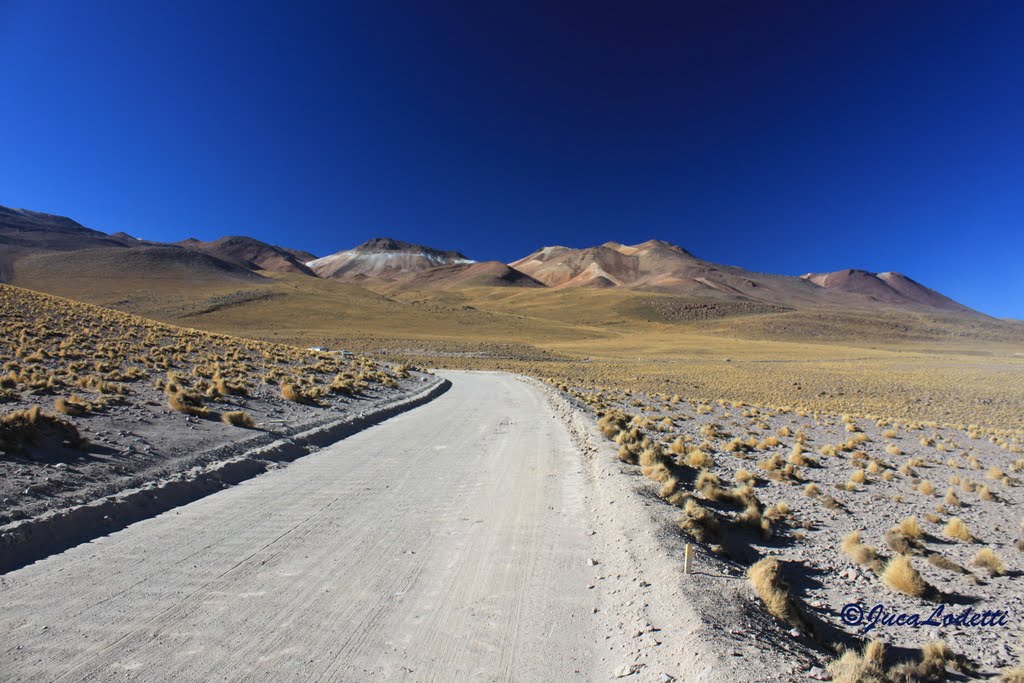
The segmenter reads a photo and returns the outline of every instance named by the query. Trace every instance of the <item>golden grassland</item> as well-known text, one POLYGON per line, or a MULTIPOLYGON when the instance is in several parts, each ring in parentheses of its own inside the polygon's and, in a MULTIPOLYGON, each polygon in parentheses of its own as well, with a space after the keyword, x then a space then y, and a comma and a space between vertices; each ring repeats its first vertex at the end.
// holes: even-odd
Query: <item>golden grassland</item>
POLYGON ((42 428, 71 424, 44 411, 78 419, 135 400, 136 387, 142 385, 161 390, 170 409, 195 416, 221 419, 228 424, 251 429, 253 421, 243 410, 230 411, 218 416, 205 403, 226 396, 242 402, 258 388, 276 385, 285 399, 313 403, 331 394, 354 395, 374 385, 395 386, 406 370, 400 367, 392 370, 364 357, 347 359, 294 347, 178 327, 83 303, 0 284, 0 364, 0 403, 22 405, 3 416, 0 449, 9 452, 22 448, 42 428))
POLYGON ((31 283, 66 295, 180 325, 268 341, 349 349, 370 354, 384 352, 420 365, 505 370, 552 378, 567 385, 669 393, 700 400, 737 400, 768 407, 789 405, 814 410, 984 426, 993 429, 1024 429, 1024 324, 903 311, 773 311, 752 314, 730 302, 696 302, 667 294, 621 290, 553 290, 495 287, 440 291, 408 291, 394 286, 375 292, 352 285, 300 276, 270 274, 268 283, 206 282, 162 283, 158 290, 144 283, 102 279, 31 283), (666 307, 697 307, 694 315, 657 315, 666 307))

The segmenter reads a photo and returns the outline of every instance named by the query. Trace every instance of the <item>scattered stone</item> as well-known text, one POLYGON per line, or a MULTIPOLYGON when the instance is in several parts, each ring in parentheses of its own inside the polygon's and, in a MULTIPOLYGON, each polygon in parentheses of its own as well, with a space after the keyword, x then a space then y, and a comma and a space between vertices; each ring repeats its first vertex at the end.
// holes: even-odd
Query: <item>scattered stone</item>
POLYGON ((826 681, 830 681, 832 678, 830 674, 825 670, 817 666, 813 666, 807 673, 808 677, 817 680, 826 681))
POLYGON ((636 673, 640 670, 642 665, 635 663, 627 664, 621 666, 615 670, 614 675, 617 678, 623 678, 636 673))

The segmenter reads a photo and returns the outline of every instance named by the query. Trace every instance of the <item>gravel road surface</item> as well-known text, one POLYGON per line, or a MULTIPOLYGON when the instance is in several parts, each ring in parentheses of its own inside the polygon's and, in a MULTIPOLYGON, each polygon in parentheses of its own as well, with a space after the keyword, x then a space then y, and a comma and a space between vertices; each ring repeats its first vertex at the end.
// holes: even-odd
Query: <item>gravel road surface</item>
POLYGON ((564 424, 535 385, 501 374, 445 372, 454 386, 440 398, 260 477, 0 577, 0 680, 284 680, 547 681, 606 679, 612 666, 597 650, 610 650, 598 620, 599 592, 591 589, 602 567, 591 564, 599 542, 588 527, 587 483, 580 457, 564 424))

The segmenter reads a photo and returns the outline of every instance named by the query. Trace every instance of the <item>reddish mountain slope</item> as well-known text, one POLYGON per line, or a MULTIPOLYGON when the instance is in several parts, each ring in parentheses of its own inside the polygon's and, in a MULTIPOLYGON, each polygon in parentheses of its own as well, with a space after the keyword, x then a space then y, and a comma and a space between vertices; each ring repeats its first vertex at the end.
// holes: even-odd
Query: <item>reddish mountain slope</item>
POLYGON ((184 247, 202 252, 242 266, 251 270, 260 270, 274 272, 294 272, 314 275, 313 271, 288 250, 246 236, 227 236, 211 242, 204 242, 192 238, 176 243, 184 247))

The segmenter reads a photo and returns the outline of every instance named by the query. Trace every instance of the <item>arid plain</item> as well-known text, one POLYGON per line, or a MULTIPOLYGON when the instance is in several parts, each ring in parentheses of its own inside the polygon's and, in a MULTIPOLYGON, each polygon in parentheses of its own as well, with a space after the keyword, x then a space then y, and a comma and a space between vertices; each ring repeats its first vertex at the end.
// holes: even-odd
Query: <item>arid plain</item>
MULTIPOLYGON (((415 245, 371 246, 372 271, 351 271, 351 249, 328 261, 259 243, 243 257, 216 244, 138 245, 126 236, 81 235, 65 224, 63 237, 43 244, 23 238, 6 242, 4 314, 24 310, 18 326, 4 325, 9 400, 51 408, 20 375, 29 363, 34 307, 60 318, 62 308, 116 324, 152 325, 162 340, 181 335, 212 355, 190 361, 193 367, 218 362, 220 367, 194 373, 199 391, 224 382, 246 383, 245 371, 299 376, 310 397, 344 404, 355 390, 380 396, 409 382, 409 367, 507 371, 543 380, 605 436, 598 453, 611 476, 624 478, 674 558, 681 542, 694 542, 702 567, 719 576, 749 576, 749 581, 728 591, 751 621, 731 636, 737 644, 781 663, 782 681, 806 677, 847 681, 934 681, 1000 676, 1015 682, 1021 660, 1024 536, 1020 511, 1024 457, 1024 324, 971 312, 925 288, 910 290, 902 280, 854 271, 799 279, 749 273, 701 262, 677 247, 654 242, 539 255, 509 265, 464 263, 456 252, 424 267, 415 245), (916 629, 878 628, 868 633, 839 619, 845 604, 878 602, 903 612, 929 612, 935 607, 1009 610, 1008 626, 985 630, 953 626, 916 629), (22 292, 20 287, 139 316, 134 318, 22 292), (357 361, 324 357, 306 347, 352 351, 357 361), (391 252, 403 254, 399 264, 377 256, 391 252)), ((251 402, 257 417, 281 413, 263 384, 249 378, 252 391, 207 393, 227 409, 251 402)), ((169 380, 158 361, 145 378, 161 402, 169 380)), ((102 405, 63 417, 87 430, 90 419, 109 419, 102 405)), ((655 676, 642 654, 625 675, 655 676)), ((685 582, 674 599, 701 600, 685 582)), ((88 346, 77 361, 114 363, 108 354, 92 360, 88 346)), ((116 349, 109 339, 94 349, 116 349)))

